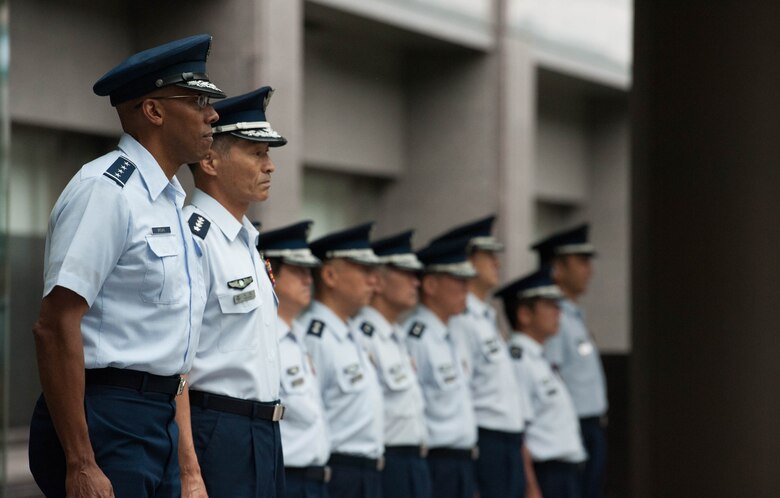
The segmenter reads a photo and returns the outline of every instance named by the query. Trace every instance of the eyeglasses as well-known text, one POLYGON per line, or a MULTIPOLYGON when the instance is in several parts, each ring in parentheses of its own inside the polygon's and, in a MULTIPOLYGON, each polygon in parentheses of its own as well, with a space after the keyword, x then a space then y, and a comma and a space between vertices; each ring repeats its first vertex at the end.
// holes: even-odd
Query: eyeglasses
MULTIPOLYGON (((211 104, 211 99, 208 95, 204 94, 192 94, 190 95, 161 96, 153 96, 147 98, 154 99, 195 99, 195 102, 199 109, 204 109, 211 104)), ((142 105, 143 101, 141 101, 134 107, 138 108, 142 105)))

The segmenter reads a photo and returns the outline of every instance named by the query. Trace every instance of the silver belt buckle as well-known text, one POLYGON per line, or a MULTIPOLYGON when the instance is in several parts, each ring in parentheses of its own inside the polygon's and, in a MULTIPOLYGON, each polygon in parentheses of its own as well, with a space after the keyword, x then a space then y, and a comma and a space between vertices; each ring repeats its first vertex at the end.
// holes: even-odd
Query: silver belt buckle
POLYGON ((179 376, 179 382, 176 394, 176 396, 178 396, 182 395, 187 382, 186 380, 183 376, 179 376))
POLYGON ((328 483, 330 482, 332 475, 332 471, 330 466, 325 465, 323 469, 324 473, 323 480, 324 483, 328 483))
POLYGON ((285 406, 281 404, 276 404, 278 405, 274 405, 274 409, 272 417, 272 421, 276 422, 282 419, 285 411, 285 406))
POLYGON ((384 456, 380 456, 377 460, 377 465, 376 469, 377 471, 381 471, 384 469, 385 465, 385 460, 384 456))
POLYGON ((421 445, 420 448, 420 454, 419 456, 423 458, 427 458, 428 450, 427 446, 423 445, 421 445))

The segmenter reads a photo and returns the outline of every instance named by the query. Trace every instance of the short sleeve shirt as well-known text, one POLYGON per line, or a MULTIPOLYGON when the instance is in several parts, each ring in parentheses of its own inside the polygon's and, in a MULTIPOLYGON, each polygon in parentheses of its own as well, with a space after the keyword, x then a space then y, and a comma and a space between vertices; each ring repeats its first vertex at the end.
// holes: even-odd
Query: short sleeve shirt
POLYGON ((176 178, 168 179, 154 157, 130 135, 123 134, 116 150, 84 165, 64 189, 52 210, 45 248, 44 273, 44 297, 59 285, 82 296, 90 307, 81 322, 85 367, 89 369, 109 367, 137 370, 159 375, 172 375, 188 371, 194 358, 205 300, 204 282, 198 254, 182 211, 185 194, 176 178))
POLYGON ((518 433, 523 431, 526 416, 523 412, 523 401, 512 371, 512 366, 507 345, 499 332, 496 320, 495 310, 488 304, 482 301, 473 294, 468 293, 465 313, 450 318, 449 328, 461 350, 464 359, 467 363, 467 373, 478 426, 483 428, 500 431, 518 433))
POLYGON ((560 324, 558 334, 547 341, 544 347, 545 355, 551 363, 559 372, 570 393, 579 417, 599 416, 605 414, 608 407, 604 372, 599 354, 586 327, 581 309, 570 300, 565 299, 561 301, 560 324))
POLYGON ((372 458, 379 458, 384 453, 382 392, 375 370, 367 354, 350 331, 349 324, 340 319, 332 310, 315 300, 299 321, 306 331, 304 340, 318 376, 322 397, 331 438, 332 453, 343 453, 372 458))
POLYGON ((407 320, 404 326, 408 350, 417 367, 418 380, 423 393, 429 446, 435 448, 469 449, 475 446, 477 439, 476 421, 469 388, 462 361, 447 326, 425 306, 419 305, 407 320))
POLYGON ((352 322, 354 334, 360 337, 363 344, 376 368, 382 387, 384 399, 385 446, 417 446, 426 444, 426 431, 422 393, 400 329, 396 324, 390 324, 381 313, 371 307, 364 307, 352 322))
POLYGON ((270 402, 278 400, 280 373, 278 343, 278 335, 276 331, 277 301, 264 262, 256 248, 258 232, 245 216, 240 222, 218 202, 206 193, 196 189, 193 194, 191 204, 184 210, 198 245, 202 251, 207 284, 207 302, 196 356, 189 379, 191 389, 243 399, 270 402))
POLYGON ((281 399, 286 409, 280 425, 283 452, 285 465, 291 467, 321 466, 327 463, 330 453, 330 444, 325 416, 317 378, 303 341, 304 332, 296 322, 291 327, 277 317, 277 329, 280 338, 281 386, 281 399))
POLYGON ((525 334, 513 333, 510 340, 513 350, 513 360, 516 374, 522 388, 527 394, 533 408, 534 417, 525 431, 525 443, 534 461, 559 460, 572 463, 578 463, 586 460, 586 453, 583 447, 579 427, 579 421, 569 394, 562 380, 553 370, 543 354, 542 345, 525 334))

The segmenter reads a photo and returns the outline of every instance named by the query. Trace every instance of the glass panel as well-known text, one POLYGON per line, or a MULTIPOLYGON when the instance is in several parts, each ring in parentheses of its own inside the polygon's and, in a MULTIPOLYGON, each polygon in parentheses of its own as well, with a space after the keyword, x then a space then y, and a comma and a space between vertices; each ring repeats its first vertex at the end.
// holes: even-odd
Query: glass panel
POLYGON ((9 137, 8 92, 7 88, 9 61, 8 6, 6 0, 0 0, 0 496, 6 496, 6 439, 8 423, 8 346, 8 305, 9 277, 7 260, 8 199, 8 165, 9 137))

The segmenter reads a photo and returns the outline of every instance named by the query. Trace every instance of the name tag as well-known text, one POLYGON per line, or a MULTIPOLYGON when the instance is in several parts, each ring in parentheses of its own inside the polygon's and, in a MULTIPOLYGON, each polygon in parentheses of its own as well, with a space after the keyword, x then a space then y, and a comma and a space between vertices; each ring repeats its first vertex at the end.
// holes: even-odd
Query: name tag
POLYGON ((257 293, 253 290, 246 292, 234 296, 233 299, 234 304, 239 304, 255 299, 257 293))
POLYGON ((168 225, 163 227, 152 227, 152 234, 156 235, 159 234, 169 234, 171 233, 171 229, 168 225))

